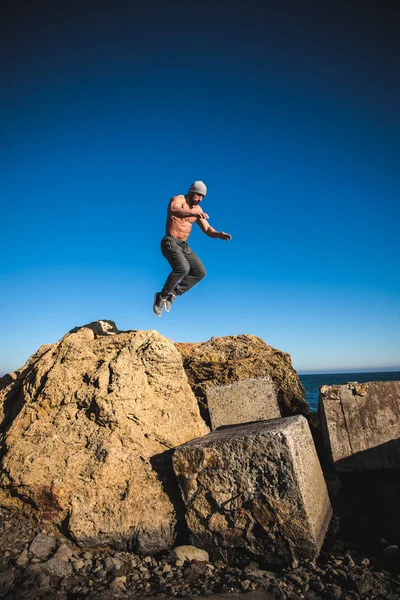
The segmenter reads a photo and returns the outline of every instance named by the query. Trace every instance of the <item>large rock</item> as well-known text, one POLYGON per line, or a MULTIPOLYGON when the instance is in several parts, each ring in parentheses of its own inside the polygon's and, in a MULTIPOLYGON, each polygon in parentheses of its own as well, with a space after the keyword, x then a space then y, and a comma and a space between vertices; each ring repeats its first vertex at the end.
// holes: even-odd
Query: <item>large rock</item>
POLYGON ((81 545, 112 545, 145 553, 156 552, 172 546, 177 518, 171 482, 163 468, 169 462, 161 460, 168 450, 209 431, 200 416, 196 400, 187 381, 180 355, 171 341, 154 331, 119 332, 113 323, 103 321, 73 330, 57 343, 42 347, 21 370, 2 379, 0 383, 0 421, 2 468, 0 483, 0 503, 10 507, 15 506, 48 522, 59 526, 81 545))
POLYGON ((373 382, 360 384, 356 382, 332 386, 321 386, 319 402, 319 409, 323 434, 330 460, 338 471, 368 471, 376 469, 400 469, 400 381, 389 382, 373 382))
MULTIPOLYGON (((204 343, 179 343, 175 344, 182 356, 185 370, 190 384, 198 401, 204 417, 211 424, 208 413, 208 388, 227 385, 244 380, 253 380, 259 378, 271 378, 275 391, 282 416, 289 416, 295 414, 309 415, 310 410, 305 398, 305 391, 292 365, 290 355, 267 345, 261 338, 250 335, 240 335, 236 336, 214 337, 204 343)), ((277 415, 264 413, 263 419, 272 418, 277 415)), ((239 421, 247 420, 241 417, 239 421)), ((268 410, 267 405, 264 410, 268 410)))
POLYGON ((324 479, 307 421, 302 415, 250 424, 227 427, 185 444, 175 450, 173 458, 174 468, 186 507, 186 519, 193 544, 207 551, 213 559, 221 559, 231 564, 252 560, 271 564, 286 565, 299 558, 315 559, 319 552, 331 517, 331 508, 324 479))

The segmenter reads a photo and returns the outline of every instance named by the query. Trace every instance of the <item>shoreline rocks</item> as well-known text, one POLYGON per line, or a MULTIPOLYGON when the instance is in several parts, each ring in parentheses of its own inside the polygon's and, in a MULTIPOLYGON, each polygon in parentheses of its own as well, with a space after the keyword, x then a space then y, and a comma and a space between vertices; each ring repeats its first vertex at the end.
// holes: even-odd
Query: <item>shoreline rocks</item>
MULTIPOLYGON (((399 600, 400 472, 392 461, 374 463, 374 470, 334 469, 342 460, 365 459, 381 440, 390 445, 398 426, 396 410, 387 412, 373 383, 348 388, 346 408, 335 392, 321 391, 340 408, 333 426, 319 427, 317 415, 309 415, 303 389, 287 355, 253 336, 216 337, 203 344, 175 344, 154 331, 119 331, 112 321, 100 321, 73 329, 56 344, 42 346, 21 369, 0 379, 0 598, 73 600, 153 597, 168 598, 246 593, 250 600, 286 599, 343 600, 380 598, 399 600), (343 426, 352 451, 331 462, 325 450, 343 426), (378 413, 381 432, 361 431, 359 447, 353 436, 361 414, 364 429, 371 428, 378 413), (197 400, 208 422, 212 407, 222 407, 211 434, 201 417, 197 400), (335 514, 320 552, 330 512, 321 464, 335 514), (269 407, 279 405, 273 419, 259 421, 269 407), (319 461, 304 414, 315 434, 319 461), (181 484, 183 500, 173 471, 173 460, 181 484), (371 412, 367 402, 371 389, 374 393, 371 412), (255 417, 253 423, 232 424, 255 417), (187 548, 190 541, 204 548, 187 548), (199 522, 190 514, 194 506, 199 522)), ((398 390, 389 405, 398 407, 398 390)), ((326 411, 326 426, 333 415, 326 411)))
POLYGON ((339 600, 377 599, 388 600, 400 600, 399 557, 399 546, 382 545, 367 553, 361 551, 359 547, 338 539, 336 535, 329 535, 317 561, 295 561, 290 567, 279 569, 253 562, 246 566, 229 567, 221 562, 182 561, 171 554, 140 557, 132 553, 103 548, 80 548, 60 534, 54 535, 40 528, 16 510, 0 509, 0 598, 23 600, 47 599, 52 600, 112 600, 122 598, 133 600, 142 597, 158 598, 216 596, 224 595, 226 600, 240 593, 243 599, 256 600, 287 599, 323 600, 335 598, 339 600), (48 538, 48 556, 44 550, 39 558, 29 550, 39 534, 42 542, 48 538))

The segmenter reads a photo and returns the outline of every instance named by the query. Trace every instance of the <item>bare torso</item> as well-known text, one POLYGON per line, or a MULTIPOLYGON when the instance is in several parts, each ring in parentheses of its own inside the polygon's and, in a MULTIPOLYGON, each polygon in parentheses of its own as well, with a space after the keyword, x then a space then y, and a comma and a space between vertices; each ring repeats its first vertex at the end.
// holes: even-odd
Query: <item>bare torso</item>
POLYGON ((191 232, 192 226, 197 220, 196 216, 178 216, 171 213, 171 205, 177 208, 178 207, 185 212, 191 212, 195 214, 203 213, 199 206, 191 206, 188 204, 184 195, 172 197, 168 207, 168 212, 166 226, 166 235, 169 235, 186 242, 191 232))

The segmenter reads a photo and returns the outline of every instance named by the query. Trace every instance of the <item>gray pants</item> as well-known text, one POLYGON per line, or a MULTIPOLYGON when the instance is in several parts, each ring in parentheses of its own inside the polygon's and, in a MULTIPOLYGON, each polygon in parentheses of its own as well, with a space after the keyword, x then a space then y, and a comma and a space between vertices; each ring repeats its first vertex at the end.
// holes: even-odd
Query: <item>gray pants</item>
POLYGON ((160 294, 165 298, 172 293, 176 295, 181 295, 189 290, 207 274, 201 261, 191 249, 186 242, 167 235, 161 240, 161 250, 163 255, 167 259, 173 270, 168 277, 160 294))

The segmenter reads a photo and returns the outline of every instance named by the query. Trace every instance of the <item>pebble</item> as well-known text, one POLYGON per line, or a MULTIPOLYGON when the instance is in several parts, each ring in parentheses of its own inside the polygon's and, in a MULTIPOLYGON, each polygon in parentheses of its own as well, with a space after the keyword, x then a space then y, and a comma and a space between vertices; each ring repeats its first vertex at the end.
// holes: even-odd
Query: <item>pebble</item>
POLYGON ((245 591, 249 590, 251 587, 251 581, 247 579, 245 579, 241 584, 242 589, 245 591))

